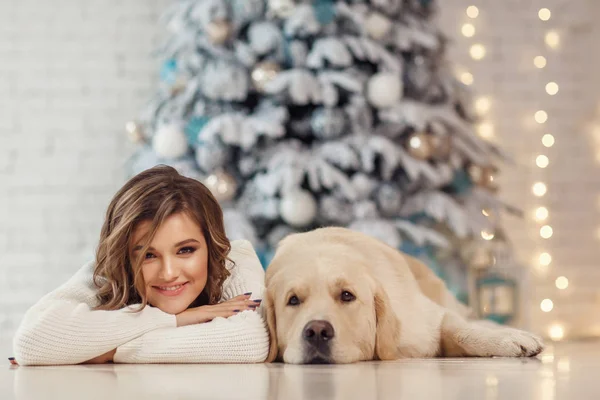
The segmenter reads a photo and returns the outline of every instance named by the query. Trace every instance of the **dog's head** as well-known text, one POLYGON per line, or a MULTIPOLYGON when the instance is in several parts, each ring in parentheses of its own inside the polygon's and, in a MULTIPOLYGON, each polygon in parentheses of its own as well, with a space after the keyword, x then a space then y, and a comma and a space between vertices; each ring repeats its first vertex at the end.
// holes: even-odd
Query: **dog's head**
POLYGON ((389 306, 389 300, 382 287, 371 274, 367 260, 358 250, 347 244, 334 241, 320 242, 308 233, 289 236, 281 242, 271 263, 267 269, 266 283, 267 289, 263 303, 271 338, 271 346, 268 361, 279 360, 289 363, 349 363, 363 360, 382 359, 394 359, 399 331, 399 323, 389 306))

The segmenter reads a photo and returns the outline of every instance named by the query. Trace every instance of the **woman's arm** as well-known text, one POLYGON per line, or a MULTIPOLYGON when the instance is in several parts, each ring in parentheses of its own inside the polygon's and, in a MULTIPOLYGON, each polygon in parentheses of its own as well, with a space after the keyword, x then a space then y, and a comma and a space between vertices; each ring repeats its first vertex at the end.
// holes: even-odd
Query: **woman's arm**
MULTIPOLYGON (((228 318, 217 318, 207 323, 152 331, 118 348, 113 361, 120 363, 205 363, 218 362, 245 363, 262 362, 266 359, 269 349, 269 334, 264 320, 258 311, 246 311, 228 318)), ((232 241, 232 249, 228 257, 236 264, 231 270, 231 275, 224 284, 222 300, 226 301, 245 293, 252 292, 252 298, 261 300, 264 289, 264 270, 250 242, 243 240, 232 241)))
POLYGON ((182 327, 160 329, 149 332, 125 344, 118 347, 113 359, 117 363, 255 363, 262 362, 266 359, 269 349, 269 339, 268 332, 263 319, 257 311, 246 311, 228 318, 217 318, 210 322, 182 327))
POLYGON ((161 328, 176 327, 176 317, 155 308, 147 306, 141 311, 136 313, 127 308, 113 311, 92 310, 97 305, 96 288, 93 282, 94 262, 89 262, 83 267, 67 282, 57 289, 45 296, 27 311, 14 337, 13 346, 17 362, 21 365, 57 365, 82 363, 108 352, 148 332, 161 328))

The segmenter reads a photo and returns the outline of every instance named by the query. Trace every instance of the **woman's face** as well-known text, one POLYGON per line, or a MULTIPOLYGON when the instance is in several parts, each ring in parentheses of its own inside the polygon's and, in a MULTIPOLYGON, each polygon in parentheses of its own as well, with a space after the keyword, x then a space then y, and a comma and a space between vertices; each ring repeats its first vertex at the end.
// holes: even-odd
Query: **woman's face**
POLYGON ((208 251, 205 239, 200 227, 185 213, 176 213, 167 218, 157 231, 148 251, 145 255, 140 254, 143 239, 151 227, 152 221, 143 221, 135 228, 129 250, 133 261, 138 257, 144 257, 141 266, 143 279, 149 304, 171 314, 177 314, 187 309, 203 290, 207 282, 208 266, 208 251))

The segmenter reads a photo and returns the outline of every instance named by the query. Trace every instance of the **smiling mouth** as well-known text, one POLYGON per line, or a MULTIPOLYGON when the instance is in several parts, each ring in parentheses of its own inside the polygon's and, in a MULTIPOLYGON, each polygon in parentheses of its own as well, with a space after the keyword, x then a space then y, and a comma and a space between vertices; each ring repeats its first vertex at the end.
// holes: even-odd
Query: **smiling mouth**
POLYGON ((183 283, 175 285, 161 286, 152 286, 152 288, 161 294, 167 296, 176 296, 180 294, 184 291, 187 286, 188 282, 183 283))

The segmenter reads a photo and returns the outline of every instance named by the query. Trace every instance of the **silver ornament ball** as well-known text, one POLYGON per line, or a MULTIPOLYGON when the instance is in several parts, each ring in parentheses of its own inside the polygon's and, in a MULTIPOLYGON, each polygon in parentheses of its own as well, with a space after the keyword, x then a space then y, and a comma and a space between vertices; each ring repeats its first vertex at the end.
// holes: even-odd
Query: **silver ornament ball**
POLYGON ((290 225, 297 227, 303 227, 308 225, 315 220, 317 209, 317 204, 315 199, 311 193, 304 190, 299 189, 283 195, 280 204, 280 214, 283 220, 290 225))

